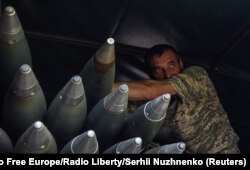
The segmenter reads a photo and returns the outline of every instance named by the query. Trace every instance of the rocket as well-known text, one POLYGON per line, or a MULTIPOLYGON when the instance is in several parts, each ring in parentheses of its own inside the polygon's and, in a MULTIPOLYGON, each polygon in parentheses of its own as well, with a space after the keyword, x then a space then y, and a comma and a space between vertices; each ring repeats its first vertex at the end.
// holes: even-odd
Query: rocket
POLYGON ((118 87, 112 92, 104 98, 98 102, 95 106, 90 112, 87 117, 86 122, 84 126, 84 131, 89 130, 91 129, 95 131, 97 138, 99 142, 99 148, 100 152, 114 144, 114 142, 117 137, 122 126, 125 121, 126 114, 127 114, 128 92, 128 86, 125 84, 123 84, 118 87))
POLYGON ((84 86, 85 86, 86 97, 88 102, 88 112, 102 99, 111 92, 112 88, 112 84, 114 83, 115 71, 115 42, 113 38, 108 38, 107 40, 86 63, 80 73, 81 78, 82 76, 84 86))
POLYGON ((144 146, 153 140, 163 123, 165 119, 167 109, 171 98, 170 94, 166 93, 152 100, 141 106, 134 112, 132 114, 126 121, 119 134, 119 140, 123 140, 138 136, 142 138, 143 144, 142 142, 142 147, 146 147, 144 146))
POLYGON ((63 154, 98 154, 99 150, 98 143, 95 132, 93 130, 89 130, 79 135, 74 138, 64 146, 60 153, 63 154))
POLYGON ((128 139, 124 141, 122 141, 113 145, 104 151, 103 154, 139 154, 141 151, 142 139, 140 137, 136 137, 134 138, 128 139))
POLYGON ((0 154, 2 153, 6 154, 7 153, 12 153, 13 151, 13 146, 12 142, 9 137, 6 133, 1 127, 0 129, 0 154))
POLYGON ((27 128, 25 132, 21 135, 16 144, 14 150, 15 153, 32 154, 53 154, 57 153, 57 147, 56 142, 53 136, 44 124, 40 121, 35 121, 31 126, 27 128))
POLYGON ((19 67, 23 64, 27 64, 31 66, 32 68, 32 60, 29 46, 22 27, 18 17, 15 10, 12 6, 8 6, 4 8, 3 13, 0 19, 0 83, 0 105, 3 102, 5 93, 10 85, 19 67))
POLYGON ((68 82, 57 95, 54 99, 49 107, 45 117, 45 124, 48 128, 55 138, 55 139, 57 141, 58 151, 74 137, 80 134, 83 128, 87 113, 87 105, 84 88, 81 77, 75 74, 68 82))
POLYGON ((183 154, 184 150, 185 152, 186 144, 183 142, 179 142, 177 143, 167 144, 165 145, 156 147, 149 150, 144 153, 146 154, 183 154))
POLYGON ((2 121, 3 127, 11 139, 14 144, 23 132, 34 122, 38 120, 43 120, 47 107, 45 97, 43 92, 30 66, 24 63, 19 69, 16 74, 8 91, 7 91, 3 105, 2 121))

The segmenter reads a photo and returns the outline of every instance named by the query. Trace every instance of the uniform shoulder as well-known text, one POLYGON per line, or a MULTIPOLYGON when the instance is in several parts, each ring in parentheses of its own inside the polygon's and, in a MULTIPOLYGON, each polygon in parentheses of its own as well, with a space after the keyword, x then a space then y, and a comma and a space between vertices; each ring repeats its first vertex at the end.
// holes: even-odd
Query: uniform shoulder
POLYGON ((185 71, 182 72, 190 72, 196 74, 198 73, 203 74, 207 74, 207 72, 203 67, 199 66, 191 66, 189 67, 183 70, 185 71))

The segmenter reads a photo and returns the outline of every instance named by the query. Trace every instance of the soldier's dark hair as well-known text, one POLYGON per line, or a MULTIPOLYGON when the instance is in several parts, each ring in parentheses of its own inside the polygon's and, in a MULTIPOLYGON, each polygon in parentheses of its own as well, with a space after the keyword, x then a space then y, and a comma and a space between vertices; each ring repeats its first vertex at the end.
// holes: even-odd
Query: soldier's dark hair
POLYGON ((162 56, 160 55, 164 54, 162 53, 169 50, 173 51, 176 55, 176 52, 175 48, 169 45, 163 44, 159 44, 157 45, 156 45, 152 47, 149 49, 148 50, 145 54, 144 56, 144 60, 145 62, 149 61, 150 58, 156 55, 162 56))
POLYGON ((157 55, 161 56, 164 52, 170 50, 176 54, 176 57, 179 62, 180 60, 179 54, 178 56, 177 53, 174 47, 171 46, 166 44, 159 44, 157 45, 156 45, 148 49, 149 50, 145 53, 144 58, 144 60, 146 68, 146 71, 150 74, 151 74, 149 68, 150 68, 150 64, 149 62, 152 57, 156 55, 157 55))

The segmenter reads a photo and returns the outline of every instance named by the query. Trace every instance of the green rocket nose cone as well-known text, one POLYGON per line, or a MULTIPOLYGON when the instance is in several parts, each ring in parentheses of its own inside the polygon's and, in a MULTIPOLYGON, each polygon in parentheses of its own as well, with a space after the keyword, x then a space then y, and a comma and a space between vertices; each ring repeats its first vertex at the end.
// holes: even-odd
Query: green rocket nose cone
POLYGON ((10 6, 7 6, 4 10, 2 15, 0 18, 0 41, 9 44, 14 44, 20 41, 24 38, 25 38, 24 32, 22 28, 21 24, 17 15, 14 8, 10 6))
POLYGON ((23 64, 19 69, 12 83, 12 89, 14 94, 21 97, 27 97, 35 95, 39 87, 38 82, 30 66, 26 64, 23 64))
POLYGON ((179 143, 174 143, 165 145, 161 147, 161 149, 157 152, 160 154, 181 154, 185 151, 186 145, 186 144, 182 142, 177 142, 179 143))
POLYGON ((55 153, 57 152, 56 148, 56 144, 54 139, 50 132, 44 124, 40 121, 36 121, 23 133, 17 142, 15 149, 16 152, 19 153, 55 153))
POLYGON ((110 94, 105 98, 104 105, 106 109, 107 110, 114 113, 118 113, 122 112, 127 109, 128 99, 128 93, 129 89, 127 85, 125 84, 124 84, 120 86, 114 92, 110 94))
POLYGON ((115 57, 115 42, 113 38, 108 38, 106 41, 95 54, 95 58, 94 58, 98 63, 105 64, 110 64, 114 63, 115 57))
POLYGON ((145 152, 145 154, 183 154, 183 152, 184 152, 186 148, 186 144, 183 142, 178 142, 176 143, 168 144, 156 147, 153 148, 145 152))
POLYGON ((165 116, 169 105, 170 99, 171 98, 170 94, 164 94, 152 100, 146 104, 145 108, 144 113, 148 119, 152 120, 153 121, 158 121, 162 120, 165 116))
POLYGON ((1 128, 0 129, 0 154, 2 153, 6 154, 7 153, 12 153, 13 151, 13 145, 11 140, 6 132, 1 128))
POLYGON ((89 131, 85 132, 82 134, 73 139, 72 143, 71 144, 71 152, 74 153, 94 154, 96 154, 98 151, 98 144, 95 132, 92 130, 87 130, 89 131))
POLYGON ((116 149, 116 154, 136 154, 141 152, 142 139, 140 137, 136 137, 136 138, 129 139, 119 143, 116 149))
POLYGON ((4 10, 1 18, 0 25, 0 30, 2 33, 9 34, 15 34, 21 30, 22 29, 18 16, 17 16, 14 8, 10 6, 6 6, 4 10))
POLYGON ((84 88, 83 86, 81 77, 77 75, 76 75, 71 78, 71 79, 62 91, 61 97, 63 102, 70 105, 74 105, 80 103, 85 97, 84 98, 85 94, 84 88))
POLYGON ((42 122, 38 121, 28 128, 28 130, 24 134, 24 138, 23 142, 25 143, 27 147, 37 150, 44 149, 47 144, 48 146, 49 141, 46 137, 48 132, 47 129, 42 122))

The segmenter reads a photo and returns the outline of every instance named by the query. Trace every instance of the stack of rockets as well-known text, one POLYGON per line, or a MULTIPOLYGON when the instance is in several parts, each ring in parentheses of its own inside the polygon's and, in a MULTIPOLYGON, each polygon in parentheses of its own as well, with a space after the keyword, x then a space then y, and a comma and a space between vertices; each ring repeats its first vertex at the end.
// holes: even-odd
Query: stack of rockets
POLYGON ((106 42, 102 45, 82 68, 78 75, 72 75, 72 77, 57 94, 49 106, 47 107, 45 96, 41 87, 32 68, 32 59, 28 43, 15 9, 10 6, 6 6, 0 16, 0 126, 0 153, 26 153, 41 154, 45 153, 78 154, 137 154, 141 153, 154 154, 182 154, 185 150, 185 143, 181 142, 173 143, 155 147, 145 150, 148 144, 152 141, 163 124, 171 97, 170 94, 164 94, 150 101, 138 108, 135 112, 128 114, 128 95, 129 89, 127 85, 123 84, 112 90, 112 84, 114 83, 115 69, 115 42, 113 38, 108 38, 106 42))

